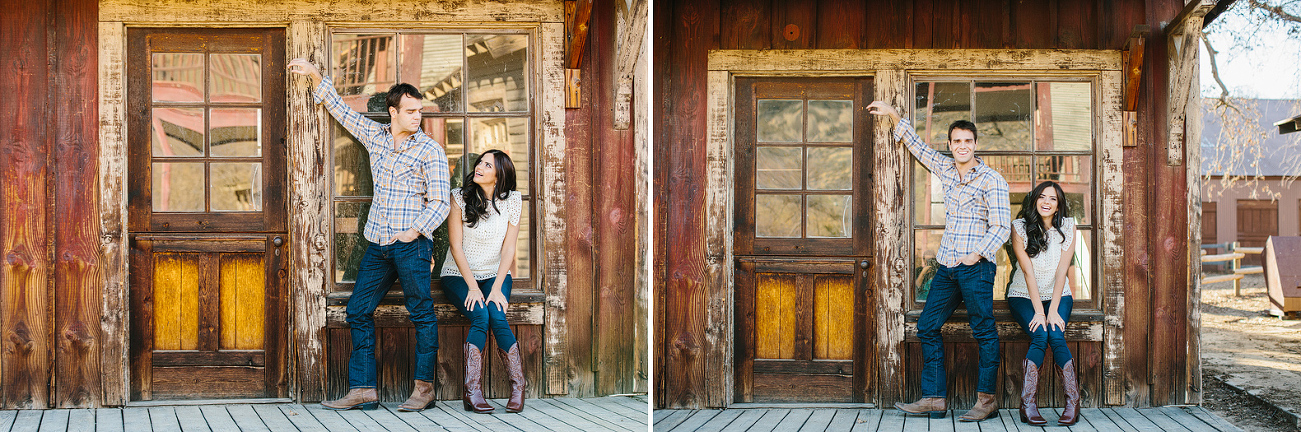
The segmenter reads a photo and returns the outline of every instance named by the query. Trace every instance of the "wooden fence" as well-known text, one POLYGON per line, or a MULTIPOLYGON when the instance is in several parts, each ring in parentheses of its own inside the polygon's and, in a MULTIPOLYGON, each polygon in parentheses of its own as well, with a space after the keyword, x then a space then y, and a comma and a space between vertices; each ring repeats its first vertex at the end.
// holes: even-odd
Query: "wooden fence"
POLYGON ((1263 274, 1263 266, 1251 266, 1245 267, 1241 266, 1240 260, 1248 254, 1262 254, 1264 247, 1241 247, 1238 242, 1226 242, 1228 243, 1206 244, 1201 246, 1201 263, 1228 262, 1233 273, 1228 274, 1209 276, 1203 272, 1202 277, 1202 283, 1207 284, 1232 281, 1234 288, 1235 296, 1240 296, 1240 281, 1246 274, 1263 274), (1208 255, 1207 249, 1213 250, 1222 248, 1228 252, 1221 254, 1208 255))

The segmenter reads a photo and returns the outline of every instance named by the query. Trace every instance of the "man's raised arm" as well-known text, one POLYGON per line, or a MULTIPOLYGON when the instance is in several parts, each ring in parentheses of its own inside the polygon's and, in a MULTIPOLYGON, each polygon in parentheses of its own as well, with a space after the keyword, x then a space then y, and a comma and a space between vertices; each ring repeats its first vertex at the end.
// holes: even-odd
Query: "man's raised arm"
POLYGON ((383 131, 380 124, 361 115, 345 104, 334 88, 331 78, 327 76, 323 77, 315 65, 303 58, 297 58, 289 61, 289 71, 293 74, 307 77, 312 82, 314 102, 319 104, 323 102, 327 110, 340 124, 357 138, 370 151, 373 143, 367 138, 377 136, 383 131))
POLYGON ((929 170, 935 173, 937 169, 953 165, 952 159, 939 153, 921 139, 908 119, 904 119, 893 107, 883 101, 874 101, 867 107, 869 113, 884 116, 888 116, 897 123, 893 130, 893 138, 896 142, 902 140, 908 150, 929 170))

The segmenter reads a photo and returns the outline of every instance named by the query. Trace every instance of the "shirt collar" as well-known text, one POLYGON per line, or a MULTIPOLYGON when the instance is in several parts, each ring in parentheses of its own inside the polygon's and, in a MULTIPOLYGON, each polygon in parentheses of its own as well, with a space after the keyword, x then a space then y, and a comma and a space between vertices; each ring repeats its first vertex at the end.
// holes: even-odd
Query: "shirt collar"
MULTIPOLYGON (((418 144, 424 140, 421 138, 426 136, 423 132, 423 128, 418 128, 415 132, 410 135, 407 139, 402 142, 397 144, 395 151, 400 152, 404 151, 418 144)), ((391 124, 385 124, 381 126, 385 133, 389 137, 390 143, 393 136, 391 124)))

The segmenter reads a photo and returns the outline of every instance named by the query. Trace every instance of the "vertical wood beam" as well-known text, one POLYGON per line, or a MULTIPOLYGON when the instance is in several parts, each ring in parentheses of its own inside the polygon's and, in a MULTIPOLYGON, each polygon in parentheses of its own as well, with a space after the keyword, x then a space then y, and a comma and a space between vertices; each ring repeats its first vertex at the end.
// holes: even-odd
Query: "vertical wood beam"
MULTIPOLYGON (((635 255, 636 266, 634 283, 636 294, 634 311, 636 322, 634 376, 633 392, 644 393, 649 391, 650 365, 649 336, 648 320, 650 311, 649 298, 652 278, 647 261, 650 245, 650 208, 647 204, 650 199, 650 105, 646 90, 638 91, 643 96, 637 96, 636 83, 649 86, 649 42, 646 33, 639 40, 639 49, 633 69, 634 94, 632 111, 634 121, 631 127, 634 132, 635 166, 636 237, 637 245, 635 255)), ((644 33, 649 24, 648 19, 640 24, 644 33)), ((649 4, 641 4, 641 8, 649 15, 649 4)))
POLYGON ((1200 346, 1201 322, 1200 309, 1202 264, 1200 260, 1202 239, 1201 176, 1201 158, 1202 100, 1200 94, 1199 63, 1195 63, 1190 86, 1192 90, 1186 106, 1188 127, 1186 131, 1187 147, 1187 156, 1185 173, 1187 186, 1188 236, 1187 258, 1190 265, 1188 272, 1188 279, 1189 292, 1187 298, 1188 325, 1186 330, 1187 338, 1185 399, 1179 403, 1198 405, 1202 402, 1202 388, 1200 346))
POLYGON ((102 294, 100 311, 100 349, 102 406, 122 406, 128 401, 130 373, 128 357, 129 307, 128 275, 126 155, 127 145, 126 30, 123 22, 100 22, 98 42, 99 106, 99 146, 98 169, 99 227, 102 274, 102 294))
POLYGON ((576 69, 581 66, 587 42, 593 5, 593 0, 573 0, 573 14, 566 13, 566 51, 566 68, 576 69))
POLYGON ((1170 102, 1168 106, 1169 128, 1167 135, 1167 166, 1177 166, 1183 163, 1185 145, 1200 145, 1196 143, 1186 144, 1183 139, 1186 132, 1187 102, 1198 89, 1190 88, 1196 71, 1202 25, 1204 17, 1217 3, 1213 0, 1195 0, 1188 3, 1166 30, 1166 36, 1168 47, 1169 73, 1167 82, 1170 102))
POLYGON ((538 45, 541 49, 539 67, 542 72, 542 80, 539 111, 542 115, 538 133, 542 147, 539 163, 540 180, 545 187, 539 191, 543 225, 540 230, 542 234, 538 247, 543 263, 539 286, 546 294, 545 358, 546 394, 553 395, 569 394, 568 382, 572 373, 569 369, 569 338, 566 315, 568 275, 566 252, 567 239, 565 162, 566 146, 564 103, 564 67, 565 29, 563 23, 542 23, 538 45))
POLYGON ((705 156, 704 238, 705 242, 704 271, 705 299, 704 345, 704 394, 706 407, 726 407, 734 398, 734 354, 733 331, 734 261, 732 252, 733 238, 734 169, 730 109, 733 82, 728 71, 708 71, 706 76, 708 92, 706 120, 708 138, 705 156))
POLYGON ((674 98, 662 96, 669 94, 675 80, 671 73, 673 67, 667 60, 671 55, 673 2, 661 1, 655 3, 655 15, 658 19, 651 20, 659 37, 654 38, 653 45, 655 60, 653 64, 655 103, 653 108, 657 120, 651 125, 657 145, 649 149, 652 153, 654 187, 652 194, 653 203, 652 210, 652 262, 653 306, 651 312, 653 323, 651 327, 651 352, 656 360, 651 366, 654 382, 650 384, 656 396, 652 402, 653 409, 668 408, 668 374, 665 360, 669 351, 667 324, 668 286, 668 240, 670 214, 668 205, 670 198, 668 191, 670 165, 668 159, 672 134, 670 115, 673 111, 674 98))
MULTIPOLYGON (((906 296, 909 272, 905 245, 909 244, 909 214, 905 211, 885 211, 879 209, 905 209, 907 170, 910 156, 905 149, 893 140, 892 125, 889 121, 875 121, 873 150, 874 158, 873 207, 880 210, 874 216, 874 285, 877 291, 876 316, 877 322, 876 333, 877 383, 868 383, 877 389, 876 399, 883 407, 903 399, 905 388, 904 366, 902 357, 905 325, 903 316, 908 302, 906 296)), ((898 107, 908 107, 908 85, 906 72, 899 70, 880 70, 874 76, 875 98, 898 107)))
POLYGON ((1107 71, 1102 73, 1100 84, 1101 139, 1099 143, 1101 147, 1099 182, 1102 203, 1098 223, 1102 237, 1102 304, 1104 312, 1103 345, 1103 356, 1105 403, 1112 405, 1124 405, 1127 379, 1124 367, 1125 352, 1128 348, 1123 329, 1125 313, 1125 249, 1121 245, 1126 231, 1124 207, 1125 188, 1124 165, 1124 138, 1126 125, 1121 110, 1124 95, 1122 71, 1107 71))
POLYGON ((50 252, 47 207, 50 203, 47 191, 51 136, 46 112, 50 93, 43 90, 49 87, 49 31, 50 3, 41 1, 5 1, 0 7, 5 11, 0 28, 0 57, 6 65, 6 73, 0 75, 0 88, 13 89, 14 94, 0 100, 0 150, 0 203, 0 277, 0 344, 0 383, 3 409, 39 409, 48 407, 51 359, 49 336, 51 322, 49 314, 50 252))
POLYGON ((99 254, 98 203, 97 69, 89 66, 97 63, 97 2, 93 0, 72 0, 59 3, 54 19, 54 84, 59 91, 53 99, 54 151, 56 191, 54 198, 55 286, 54 309, 56 351, 55 360, 55 396, 52 406, 68 408, 98 407, 101 399, 101 366, 99 356, 101 335, 99 331, 103 266, 99 254))
MULTIPOLYGON (((289 342, 291 356, 289 392, 299 401, 319 401, 325 399, 325 338, 326 292, 331 280, 328 276, 327 267, 333 243, 330 239, 331 226, 328 220, 330 196, 325 182, 329 171, 326 159, 328 120, 323 108, 314 104, 309 81, 286 73, 288 100, 288 134, 287 138, 290 179, 290 243, 290 272, 288 280, 292 313, 292 336, 289 342)), ((326 26, 320 21, 295 20, 290 22, 286 38, 287 58, 307 58, 315 64, 326 64, 326 26)))

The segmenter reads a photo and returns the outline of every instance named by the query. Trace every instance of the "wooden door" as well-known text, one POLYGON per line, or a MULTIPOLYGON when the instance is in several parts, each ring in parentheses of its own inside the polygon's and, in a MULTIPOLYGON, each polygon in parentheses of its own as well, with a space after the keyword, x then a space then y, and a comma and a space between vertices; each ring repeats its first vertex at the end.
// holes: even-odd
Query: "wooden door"
POLYGON ((837 79, 738 79, 735 103, 735 220, 734 249, 736 257, 735 316, 736 402, 864 402, 873 379, 872 353, 871 274, 871 120, 866 111, 872 92, 870 79, 841 78, 837 79))
POLYGON ((287 397, 285 366, 285 283, 287 255, 286 210, 284 31, 279 29, 133 29, 128 32, 129 144, 128 150, 131 317, 131 398, 139 400, 287 397))
MULTIPOLYGON (((1237 200, 1237 218, 1238 240, 1241 247, 1263 247, 1268 237, 1278 235, 1278 207, 1276 201, 1264 200, 1237 200)), ((1249 254, 1241 260, 1241 265, 1256 266, 1262 264, 1260 254, 1249 254)))

